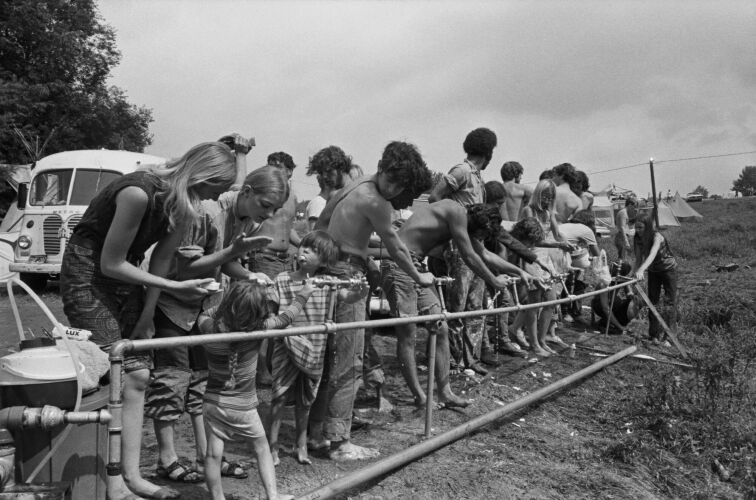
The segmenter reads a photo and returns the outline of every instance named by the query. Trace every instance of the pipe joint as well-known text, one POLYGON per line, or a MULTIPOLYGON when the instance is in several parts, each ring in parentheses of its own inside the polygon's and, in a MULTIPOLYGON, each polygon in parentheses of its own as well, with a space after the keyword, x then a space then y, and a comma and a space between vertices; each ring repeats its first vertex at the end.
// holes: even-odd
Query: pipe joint
POLYGON ((111 363, 115 361, 123 361, 124 356, 132 352, 133 348, 133 342, 128 339, 123 339, 116 342, 112 345, 110 350, 109 357, 111 363))

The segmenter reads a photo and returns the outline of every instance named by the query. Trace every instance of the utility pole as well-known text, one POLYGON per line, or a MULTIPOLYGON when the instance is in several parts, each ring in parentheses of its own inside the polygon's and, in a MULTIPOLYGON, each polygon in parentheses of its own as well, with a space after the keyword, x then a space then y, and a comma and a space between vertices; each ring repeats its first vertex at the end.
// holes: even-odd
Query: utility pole
POLYGON ((653 158, 650 158, 649 162, 651 181, 652 186, 653 208, 653 214, 655 223, 657 228, 659 227, 658 204, 656 190, 654 170, 654 165, 653 158))

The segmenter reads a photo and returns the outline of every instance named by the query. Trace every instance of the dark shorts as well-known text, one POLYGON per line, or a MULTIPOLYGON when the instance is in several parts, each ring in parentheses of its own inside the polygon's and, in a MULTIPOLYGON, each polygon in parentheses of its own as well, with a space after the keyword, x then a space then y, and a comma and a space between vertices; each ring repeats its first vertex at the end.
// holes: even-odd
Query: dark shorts
POLYGON ((262 273, 274 280, 281 272, 293 271, 293 260, 287 251, 268 251, 264 250, 249 254, 248 265, 248 269, 252 272, 262 273))
MULTIPOLYGON (((97 251, 69 242, 63 257, 61 268, 60 287, 64 311, 70 326, 92 331, 91 340, 106 351, 117 341, 129 338, 140 315, 143 304, 143 287, 130 284, 104 276, 100 269, 100 255, 97 251)), ((152 368, 151 356, 148 352, 126 357, 123 366, 126 372, 152 368)))

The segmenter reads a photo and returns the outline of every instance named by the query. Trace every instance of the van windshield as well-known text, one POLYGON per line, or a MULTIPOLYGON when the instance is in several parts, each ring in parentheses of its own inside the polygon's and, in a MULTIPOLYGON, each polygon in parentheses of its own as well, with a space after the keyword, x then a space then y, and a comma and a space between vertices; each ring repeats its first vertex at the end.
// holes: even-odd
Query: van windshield
POLYGON ((71 189, 71 182, 74 170, 68 169, 47 171, 36 176, 32 183, 29 198, 29 204, 35 206, 66 205, 70 190, 70 205, 88 205, 93 197, 108 184, 121 176, 119 172, 97 170, 77 169, 74 186, 71 189))

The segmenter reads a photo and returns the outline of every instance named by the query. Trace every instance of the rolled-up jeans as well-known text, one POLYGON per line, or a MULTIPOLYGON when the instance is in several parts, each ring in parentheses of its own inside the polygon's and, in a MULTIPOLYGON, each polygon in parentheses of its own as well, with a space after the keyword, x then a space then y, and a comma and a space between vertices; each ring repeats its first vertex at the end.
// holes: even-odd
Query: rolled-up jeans
MULTIPOLYGON (((443 252, 448 267, 449 275, 455 279, 448 290, 448 298, 447 307, 449 312, 473 311, 482 309, 485 284, 464 262, 458 250, 452 245, 443 252)), ((473 366, 480 357, 485 325, 483 316, 464 319, 453 319, 448 322, 451 355, 457 363, 467 367, 473 366)))
MULTIPOLYGON (((323 374, 316 399, 311 410, 310 422, 323 424, 323 436, 327 439, 333 441, 349 440, 355 396, 362 382, 363 353, 365 328, 359 328, 330 333, 328 340, 323 374)), ((344 323, 365 320, 366 302, 364 298, 350 304, 337 300, 334 312, 334 323, 344 323)), ((341 261, 329 269, 330 274, 343 279, 363 276, 365 270, 360 266, 341 261)))

